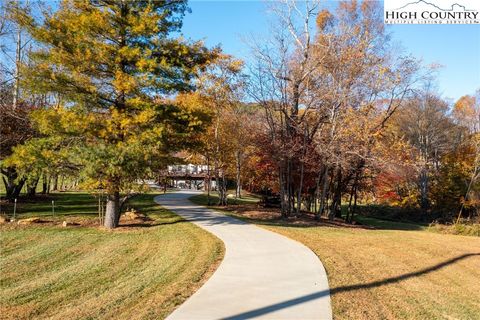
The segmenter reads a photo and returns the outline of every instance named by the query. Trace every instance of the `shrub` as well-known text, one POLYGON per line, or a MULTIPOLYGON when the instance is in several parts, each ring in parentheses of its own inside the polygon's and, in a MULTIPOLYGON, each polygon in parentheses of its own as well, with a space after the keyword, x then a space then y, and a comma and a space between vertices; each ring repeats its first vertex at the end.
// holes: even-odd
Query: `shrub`
POLYGON ((429 224, 428 230, 430 231, 447 234, 463 235, 470 236, 480 236, 480 224, 476 223, 461 223, 448 225, 436 223, 429 224))

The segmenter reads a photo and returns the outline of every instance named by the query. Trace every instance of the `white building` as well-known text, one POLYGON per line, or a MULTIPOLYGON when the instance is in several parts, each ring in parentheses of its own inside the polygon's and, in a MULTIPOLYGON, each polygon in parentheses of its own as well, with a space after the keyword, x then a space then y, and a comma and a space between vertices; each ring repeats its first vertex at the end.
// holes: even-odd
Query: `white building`
POLYGON ((215 191, 216 187, 216 183, 213 168, 206 165, 186 164, 180 165, 168 165, 167 170, 163 172, 160 176, 167 179, 167 184, 175 188, 188 189, 205 190, 208 182, 210 182, 210 189, 215 191))

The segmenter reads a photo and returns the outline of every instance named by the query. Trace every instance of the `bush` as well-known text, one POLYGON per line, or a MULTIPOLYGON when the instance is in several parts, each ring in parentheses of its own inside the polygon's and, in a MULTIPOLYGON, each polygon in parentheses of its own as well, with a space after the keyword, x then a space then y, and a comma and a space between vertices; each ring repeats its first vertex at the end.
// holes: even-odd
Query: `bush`
MULTIPOLYGON (((433 222, 441 224, 450 224, 456 220, 458 212, 444 208, 440 209, 434 208, 426 212, 417 207, 404 207, 398 206, 370 204, 371 205, 358 206, 357 213, 366 217, 370 217, 385 220, 415 223, 428 223, 433 222)), ((465 224, 472 224, 472 220, 468 220, 465 224)))
POLYGON ((429 232, 430 231, 447 234, 463 235, 470 236, 476 236, 480 237, 480 224, 476 223, 461 223, 448 225, 436 223, 431 223, 428 228, 429 232))
POLYGON ((369 217, 380 219, 393 221, 408 222, 427 222, 432 221, 417 208, 413 207, 405 207, 382 205, 366 205, 364 206, 359 206, 357 209, 357 213, 364 216, 369 217))

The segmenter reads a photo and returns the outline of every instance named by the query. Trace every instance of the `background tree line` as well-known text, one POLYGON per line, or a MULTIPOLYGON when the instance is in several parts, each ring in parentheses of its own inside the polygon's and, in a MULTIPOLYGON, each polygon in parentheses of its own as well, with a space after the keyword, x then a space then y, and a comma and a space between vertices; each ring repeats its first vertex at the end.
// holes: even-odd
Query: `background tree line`
MULTIPOLYGON (((419 221, 441 220, 445 222, 455 221, 461 217, 478 218, 478 167, 477 127, 479 107, 478 93, 465 96, 453 103, 442 98, 435 90, 436 67, 423 67, 420 61, 410 56, 401 56, 390 42, 382 18, 382 8, 375 2, 343 1, 331 12, 312 1, 301 6, 292 0, 271 6, 278 19, 270 39, 253 41, 251 62, 244 67, 245 83, 233 83, 226 69, 221 73, 224 78, 214 85, 216 94, 198 91, 196 103, 217 110, 213 116, 216 136, 206 136, 207 145, 216 145, 215 149, 203 148, 204 159, 222 163, 222 169, 232 181, 236 181, 237 197, 242 186, 253 192, 278 195, 283 218, 298 216, 304 210, 314 213, 316 217, 341 218, 351 222, 359 204, 378 204, 399 208, 391 214, 391 218, 406 218, 419 221), (219 90, 233 91, 232 86, 241 91, 226 101, 219 99, 219 90), (243 164, 238 171, 237 150, 241 150, 243 164)), ((219 205, 225 204, 224 191, 221 185, 219 205)), ((388 208, 382 206, 383 216, 388 208)))
POLYGON ((242 190, 278 196, 282 217, 291 218, 309 210, 318 218, 341 218, 351 222, 360 204, 384 204, 405 209, 413 220, 443 219, 447 221, 478 217, 478 142, 480 94, 466 95, 454 103, 445 100, 434 90, 435 70, 423 67, 417 59, 399 53, 391 43, 382 18, 382 8, 374 1, 341 1, 334 9, 322 7, 319 3, 286 1, 271 4, 277 20, 270 38, 252 41, 252 57, 247 63, 222 52, 220 48, 208 49, 201 43, 175 36, 188 9, 186 1, 81 1, 65 0, 54 9, 20 1, 7 1, 2 8, 0 28, 3 54, 0 77, 2 135, 1 142, 1 170, 8 200, 16 198, 25 185, 31 197, 42 181, 44 193, 58 185, 60 177, 67 177, 71 184, 88 190, 104 192, 107 196, 105 225, 109 228, 117 227, 123 198, 140 188, 138 181, 156 176, 158 171, 174 161, 178 151, 189 151, 197 161, 211 166, 218 188, 220 205, 226 205, 228 181, 234 182, 236 196, 241 197, 242 190))

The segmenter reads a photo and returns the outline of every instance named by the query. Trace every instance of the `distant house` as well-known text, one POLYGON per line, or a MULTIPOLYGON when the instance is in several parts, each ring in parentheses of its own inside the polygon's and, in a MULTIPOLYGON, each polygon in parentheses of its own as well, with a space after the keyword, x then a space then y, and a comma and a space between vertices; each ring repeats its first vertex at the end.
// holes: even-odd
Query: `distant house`
MULTIPOLYGON (((189 164, 185 165, 171 165, 167 166, 167 171, 170 173, 176 173, 195 174, 207 174, 209 171, 209 169, 207 165, 200 165, 189 164)), ((211 168, 210 168, 211 171, 213 169, 211 168)))
POLYGON ((216 182, 214 176, 213 168, 206 165, 186 164, 178 165, 168 165, 166 170, 160 172, 159 179, 160 183, 169 187, 187 189, 205 190, 210 182, 210 190, 216 190, 216 182))

